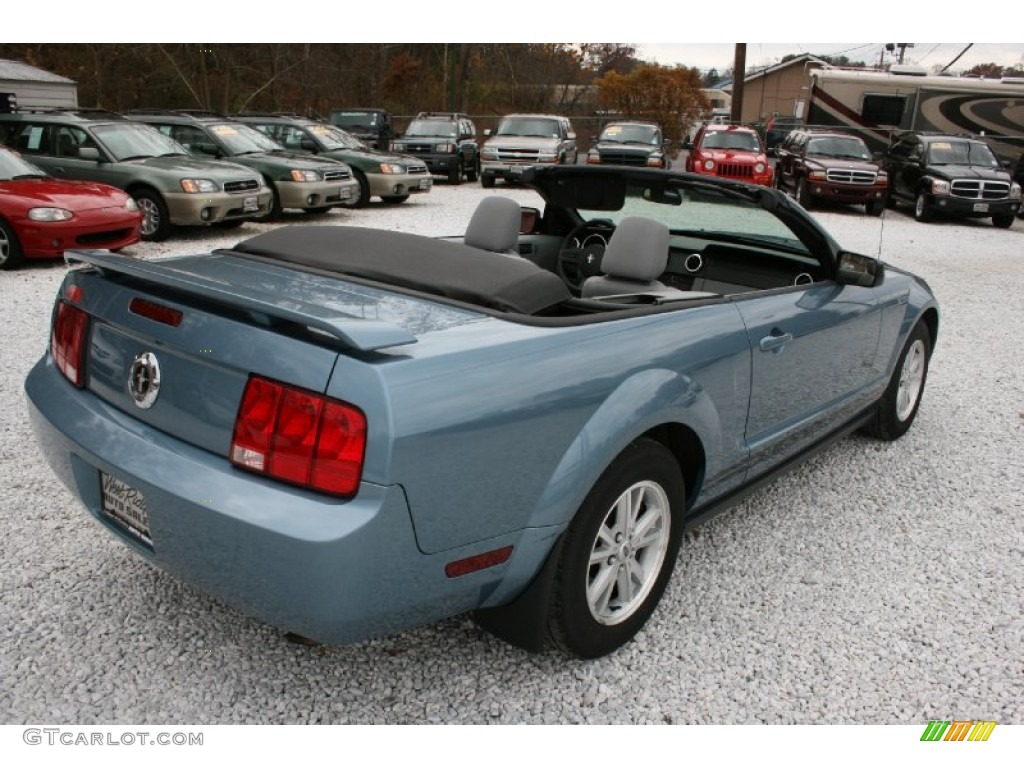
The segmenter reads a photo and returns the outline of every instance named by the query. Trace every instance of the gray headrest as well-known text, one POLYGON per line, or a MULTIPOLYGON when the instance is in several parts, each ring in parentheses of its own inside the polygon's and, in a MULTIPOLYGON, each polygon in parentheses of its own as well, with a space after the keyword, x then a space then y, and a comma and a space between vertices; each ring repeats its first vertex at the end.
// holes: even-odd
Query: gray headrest
POLYGON ((515 252, 517 244, 521 219, 520 205, 512 199, 495 196, 482 199, 470 221, 463 240, 465 245, 494 252, 515 252))
POLYGON ((652 281, 665 272, 668 260, 670 232, 664 224, 644 217, 629 216, 622 219, 611 236, 601 263, 601 270, 607 275, 639 281, 652 281))

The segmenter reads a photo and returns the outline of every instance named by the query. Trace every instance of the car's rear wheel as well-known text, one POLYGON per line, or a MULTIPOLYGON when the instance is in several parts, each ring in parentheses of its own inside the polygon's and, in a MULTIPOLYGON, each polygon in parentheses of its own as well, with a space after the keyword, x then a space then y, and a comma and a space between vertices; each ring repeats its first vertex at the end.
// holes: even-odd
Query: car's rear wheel
POLYGON ((668 584, 678 552, 682 533, 684 482, 674 455, 660 443, 644 437, 628 446, 601 476, 584 501, 565 534, 556 573, 548 615, 548 632, 555 645, 579 657, 592 658, 610 653, 634 637, 650 617, 668 584))
POLYGON ((143 240, 152 241, 162 241, 167 239, 172 231, 167 207, 161 195, 152 189, 139 189, 131 193, 143 215, 142 221, 140 225, 140 233, 143 240))
POLYGON ((996 215, 992 217, 993 226, 1000 228, 1008 228, 1012 226, 1015 218, 1014 214, 1005 214, 1001 215, 996 215))
POLYGON ((916 416, 924 390, 931 351, 931 339, 929 330, 923 322, 919 322, 912 331, 900 356, 889 384, 879 403, 873 420, 866 425, 863 431, 874 437, 889 441, 899 438, 909 429, 916 416))
POLYGON ((866 211, 868 215, 875 216, 881 216, 885 209, 886 205, 886 201, 884 199, 880 199, 871 202, 866 205, 866 211))
POLYGON ((932 220, 933 216, 931 211, 928 206, 926 193, 923 191, 919 191, 915 200, 914 213, 914 218, 919 222, 928 222, 932 220))
POLYGON ((5 221, 0 220, 0 269, 13 269, 19 267, 23 262, 23 252, 16 234, 12 226, 5 221))
POLYGON ((812 198, 805 178, 800 178, 798 181, 796 191, 796 198, 798 203, 806 210, 810 210, 812 206, 812 198))

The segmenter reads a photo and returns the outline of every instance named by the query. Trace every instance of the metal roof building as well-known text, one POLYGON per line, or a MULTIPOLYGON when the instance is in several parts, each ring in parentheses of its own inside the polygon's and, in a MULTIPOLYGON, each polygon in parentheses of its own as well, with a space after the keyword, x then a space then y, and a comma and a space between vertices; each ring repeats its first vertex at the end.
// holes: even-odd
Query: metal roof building
POLYGON ((75 81, 38 68, 20 61, 0 59, 0 111, 7 111, 14 105, 20 108, 31 107, 77 107, 77 85, 75 81))

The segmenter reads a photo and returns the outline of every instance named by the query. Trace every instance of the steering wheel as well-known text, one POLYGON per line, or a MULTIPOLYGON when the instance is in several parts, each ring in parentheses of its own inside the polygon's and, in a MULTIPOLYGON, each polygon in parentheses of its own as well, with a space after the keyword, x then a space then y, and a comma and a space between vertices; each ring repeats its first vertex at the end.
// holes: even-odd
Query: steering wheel
POLYGON ((565 237, 559 249, 557 263, 557 273, 572 291, 579 293, 585 280, 590 277, 602 274, 601 265, 608 241, 615 228, 610 222, 590 220, 576 227, 565 237))

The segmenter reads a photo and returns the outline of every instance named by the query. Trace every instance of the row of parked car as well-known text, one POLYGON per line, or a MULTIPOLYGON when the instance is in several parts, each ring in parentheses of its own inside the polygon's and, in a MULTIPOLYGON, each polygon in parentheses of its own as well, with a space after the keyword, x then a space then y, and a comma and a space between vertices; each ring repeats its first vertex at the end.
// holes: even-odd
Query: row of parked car
POLYGON ((984 140, 976 137, 914 131, 900 133, 884 153, 872 153, 861 137, 838 129, 806 127, 792 128, 775 148, 776 164, 770 162, 767 148, 753 127, 706 123, 695 136, 686 161, 686 170, 774 187, 791 193, 805 209, 824 202, 862 204, 869 215, 880 216, 884 209, 902 203, 911 205, 917 221, 927 221, 938 215, 972 218, 990 218, 995 226, 1008 229, 1022 212, 1021 202, 1024 162, 1019 163, 1014 178, 984 140))
POLYGON ((0 267, 14 267, 26 257, 56 256, 71 247, 120 248, 142 239, 159 241, 169 237, 174 226, 203 225, 234 227, 248 220, 274 217, 286 208, 321 214, 339 206, 365 206, 373 196, 393 205, 432 189, 433 180, 425 163, 415 158, 369 148, 340 128, 296 115, 242 113, 229 117, 203 112, 141 109, 123 114, 94 110, 68 110, 31 110, 0 114, 0 267))

